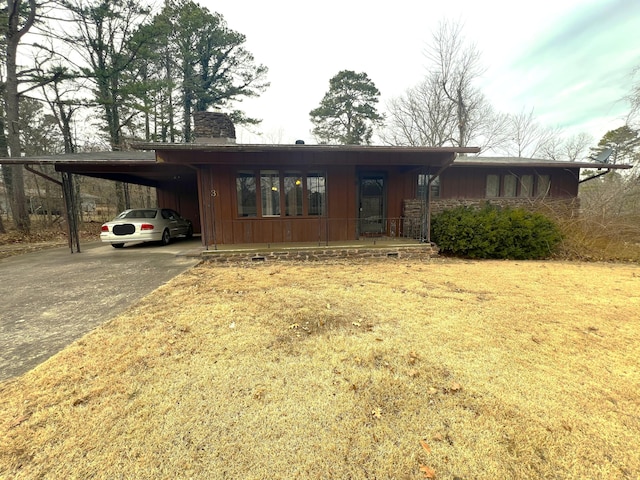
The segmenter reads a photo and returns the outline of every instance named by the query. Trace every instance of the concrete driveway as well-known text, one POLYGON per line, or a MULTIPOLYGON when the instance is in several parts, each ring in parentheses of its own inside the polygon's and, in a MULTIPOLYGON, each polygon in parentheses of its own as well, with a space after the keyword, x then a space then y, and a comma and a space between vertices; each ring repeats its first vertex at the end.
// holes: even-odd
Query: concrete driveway
POLYGON ((153 244, 130 244, 119 250, 98 242, 81 244, 81 253, 70 253, 69 248, 59 248, 0 259, 0 381, 23 373, 36 366, 97 326, 116 316, 143 297, 200 261, 192 255, 201 251, 200 238, 177 240, 166 247, 153 244))

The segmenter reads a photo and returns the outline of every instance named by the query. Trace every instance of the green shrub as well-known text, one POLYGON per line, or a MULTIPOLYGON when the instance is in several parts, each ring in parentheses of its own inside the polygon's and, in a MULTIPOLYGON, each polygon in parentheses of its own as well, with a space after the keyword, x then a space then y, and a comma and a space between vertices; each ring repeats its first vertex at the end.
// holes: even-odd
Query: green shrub
POLYGON ((556 224, 546 217, 538 213, 533 213, 523 209, 502 208, 488 204, 480 209, 462 206, 447 210, 433 217, 431 225, 432 239, 439 247, 442 253, 471 258, 516 259, 536 259, 549 257, 561 240, 561 234, 556 224))

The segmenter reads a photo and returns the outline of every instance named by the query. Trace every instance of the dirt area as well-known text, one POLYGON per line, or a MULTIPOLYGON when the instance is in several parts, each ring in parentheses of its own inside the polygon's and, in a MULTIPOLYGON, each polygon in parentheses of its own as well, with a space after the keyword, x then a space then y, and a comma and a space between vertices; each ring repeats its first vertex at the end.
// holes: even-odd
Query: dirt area
MULTIPOLYGON (((69 246, 68 236, 62 225, 59 224, 55 226, 42 226, 34 225, 31 232, 27 234, 19 232, 11 227, 9 227, 7 233, 0 234, 0 259, 47 249, 69 246)), ((84 222, 80 232, 79 231, 81 242, 89 242, 99 240, 99 235, 101 223, 97 222, 84 222)), ((5 223, 5 228, 8 227, 5 223)))
POLYGON ((428 478, 451 479, 493 478, 634 479, 640 477, 640 374, 637 361, 640 356, 640 267, 628 264, 435 260, 418 264, 389 259, 381 261, 270 264, 197 265, 157 290, 107 324, 100 327, 25 375, 0 384, 0 478, 353 478, 428 478))

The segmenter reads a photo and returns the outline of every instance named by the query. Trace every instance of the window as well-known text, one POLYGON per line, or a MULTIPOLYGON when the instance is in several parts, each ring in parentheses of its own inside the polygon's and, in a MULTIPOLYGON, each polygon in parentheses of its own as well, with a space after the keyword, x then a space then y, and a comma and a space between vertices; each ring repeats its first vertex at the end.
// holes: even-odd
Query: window
POLYGON ((485 194, 487 198, 500 197, 533 197, 535 188, 535 195, 540 196, 545 196, 549 195, 550 183, 550 175, 540 175, 526 174, 520 175, 508 174, 504 175, 490 174, 486 176, 486 189, 485 194))
POLYGON ((279 175, 277 171, 267 170, 260 171, 260 183, 262 206, 262 216, 280 216, 280 188, 279 175))
POLYGON ((529 197, 533 196, 533 185, 534 179, 533 175, 528 174, 520 176, 520 188, 518 196, 521 197, 529 197))
POLYGON ((503 181, 503 195, 501 196, 508 197, 516 197, 517 181, 517 176, 510 174, 504 176, 503 181))
POLYGON ((324 173, 318 172, 311 172, 305 175, 303 172, 271 170, 255 171, 237 171, 236 178, 237 212, 239 217, 277 217, 283 216, 326 215, 326 177, 324 173), (260 202, 260 210, 258 210, 258 202, 260 202))
POLYGON ((546 196, 550 196, 550 185, 551 181, 550 179, 550 175, 537 175, 537 196, 543 197, 546 196))
POLYGON ((256 180, 253 172, 237 172, 236 181, 238 216, 245 217, 256 217, 257 215, 256 180))
MULTIPOLYGON (((418 181, 417 198, 424 198, 426 186, 430 176, 429 175, 419 174, 418 177, 418 181)), ((432 177, 431 184, 431 198, 440 198, 440 176, 436 177, 432 177)))
POLYGON ((325 213, 326 196, 325 177, 323 173, 309 173, 307 176, 307 185, 308 207, 308 215, 324 215, 325 213))
POLYGON ((487 175, 486 190, 486 197, 490 198, 493 197, 498 197, 500 194, 500 175, 489 174, 491 175, 487 175))
POLYGON ((285 213, 286 216, 298 216, 303 215, 303 187, 302 174, 295 172, 286 172, 284 176, 285 213))

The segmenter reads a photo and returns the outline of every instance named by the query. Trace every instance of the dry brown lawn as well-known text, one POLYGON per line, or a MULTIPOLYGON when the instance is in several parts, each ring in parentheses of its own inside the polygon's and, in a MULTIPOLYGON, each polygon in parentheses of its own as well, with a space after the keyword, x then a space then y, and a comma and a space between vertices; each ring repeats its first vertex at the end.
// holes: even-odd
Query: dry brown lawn
POLYGON ((293 478, 316 479, 507 479, 640 479, 640 269, 637 265, 548 262, 471 262, 444 260, 415 264, 400 260, 364 262, 272 264, 228 266, 199 265, 151 294, 133 309, 104 325, 26 375, 0 384, 0 478, 155 479, 193 478, 266 479, 293 478))

